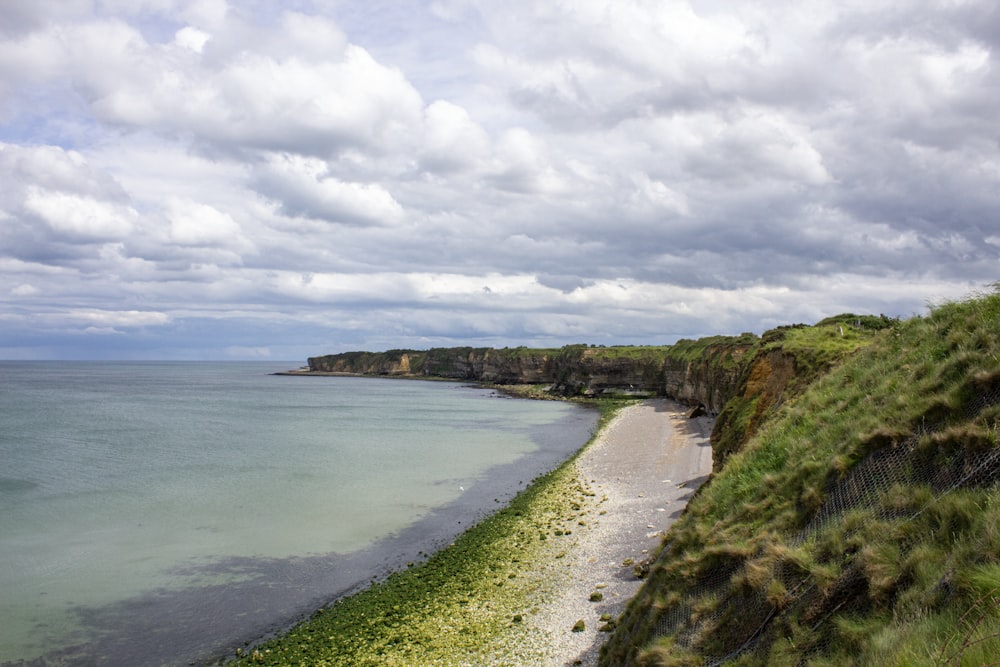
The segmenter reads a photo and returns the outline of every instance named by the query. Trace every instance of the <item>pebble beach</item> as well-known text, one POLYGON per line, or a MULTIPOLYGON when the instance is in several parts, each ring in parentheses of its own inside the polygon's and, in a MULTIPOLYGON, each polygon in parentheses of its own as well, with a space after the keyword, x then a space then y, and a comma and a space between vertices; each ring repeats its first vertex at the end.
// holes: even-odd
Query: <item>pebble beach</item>
POLYGON ((575 532, 574 546, 555 568, 548 568, 550 595, 536 624, 549 645, 546 665, 595 665, 604 636, 601 617, 617 618, 642 582, 633 571, 654 554, 671 524, 679 517, 688 499, 711 472, 710 417, 687 418, 687 409, 668 400, 654 399, 624 408, 575 461, 577 475, 593 494, 593 501, 575 532), (579 620, 583 620, 583 630, 572 631, 579 620))
POLYGON ((237 651, 242 664, 288 665, 292 664, 479 667, 496 666, 515 667, 595 665, 611 619, 616 619, 643 583, 634 570, 654 556, 667 530, 681 514, 689 498, 711 473, 710 418, 687 418, 688 408, 665 399, 649 399, 621 407, 577 456, 535 481, 508 505, 458 537, 453 544, 362 592, 321 609, 309 620, 272 641, 237 651))

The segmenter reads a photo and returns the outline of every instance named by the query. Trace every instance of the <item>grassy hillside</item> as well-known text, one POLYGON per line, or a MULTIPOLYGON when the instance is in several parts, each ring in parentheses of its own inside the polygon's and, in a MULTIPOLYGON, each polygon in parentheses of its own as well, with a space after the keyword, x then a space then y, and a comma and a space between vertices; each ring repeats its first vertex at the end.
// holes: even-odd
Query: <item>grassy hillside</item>
MULTIPOLYGON (((1000 293, 994 293, 938 307, 929 316, 892 324, 779 409, 691 502, 685 516, 675 525, 641 592, 621 620, 602 658, 605 665, 787 665, 808 664, 951 665, 992 663, 1000 653, 1000 454, 997 440, 1000 421, 1000 293)), ((844 355, 836 346, 852 345, 836 323, 784 333, 780 345, 830 349, 830 355, 844 355)))
POLYGON ((825 319, 813 326, 800 324, 780 327, 766 332, 748 348, 739 365, 741 381, 734 391, 730 391, 713 429, 712 440, 714 469, 720 470, 730 456, 739 450, 767 419, 786 401, 793 399, 816 379, 842 360, 873 341, 878 332, 895 325, 898 321, 882 316, 861 316, 847 313, 825 319))

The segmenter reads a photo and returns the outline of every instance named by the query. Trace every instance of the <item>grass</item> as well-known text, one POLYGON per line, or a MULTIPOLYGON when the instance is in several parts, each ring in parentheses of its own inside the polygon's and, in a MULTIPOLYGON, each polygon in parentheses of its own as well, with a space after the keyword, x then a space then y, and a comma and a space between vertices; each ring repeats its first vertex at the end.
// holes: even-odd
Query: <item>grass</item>
POLYGON ((655 361, 662 362, 675 347, 670 345, 661 346, 623 346, 595 347, 587 348, 583 354, 606 359, 628 359, 638 361, 655 361))
POLYGON ((795 355, 797 362, 803 367, 798 370, 804 376, 810 376, 838 362, 847 355, 856 351, 872 342, 880 330, 856 326, 849 315, 832 320, 828 319, 812 327, 796 327, 788 329, 781 340, 773 340, 764 345, 765 349, 771 349, 779 347, 786 352, 795 355))
MULTIPOLYGON (((501 664, 535 664, 544 659, 545 642, 532 622, 554 581, 551 573, 563 554, 573 547, 572 527, 581 509, 596 504, 592 493, 577 477, 574 457, 549 473, 538 478, 505 507, 462 534, 451 546, 363 591, 333 603, 279 637, 242 650, 232 665, 387 666, 484 664, 496 659, 501 664)), ((602 412, 597 434, 627 401, 597 401, 602 412)))
POLYGON ((975 476, 976 462, 998 448, 1000 389, 1000 290, 936 307, 927 317, 860 328, 838 319, 812 327, 789 327, 762 342, 822 363, 843 359, 792 401, 787 401, 742 449, 731 457, 694 499, 672 530, 643 590, 630 605, 602 658, 604 664, 684 665, 725 656, 733 664, 866 664, 931 665, 990 664, 1000 652, 1000 493, 996 465, 975 476), (843 510, 828 504, 834 495, 847 504, 843 510))
MULTIPOLYGON (((581 360, 611 370, 633 362, 658 374, 676 365, 697 374, 699 382, 713 387, 760 384, 760 394, 746 393, 722 409, 712 447, 727 455, 672 531, 639 596, 618 621, 603 659, 605 664, 698 664, 707 658, 724 656, 734 664, 979 664, 997 652, 997 597, 993 579, 1000 560, 1000 503, 992 475, 969 477, 978 459, 997 448, 1000 417, 1000 292, 935 306, 929 316, 905 321, 845 314, 808 326, 780 327, 761 336, 713 337, 662 347, 597 348, 579 345, 544 351, 523 348, 489 353, 516 358, 552 357, 554 369, 565 375, 581 368, 581 360), (794 371, 789 384, 768 386, 779 368, 794 371)), ((296 660, 318 665, 345 650, 343 664, 389 664, 390 654, 410 663, 463 664, 478 645, 510 646, 530 633, 533 610, 524 600, 539 600, 527 572, 553 554, 544 550, 567 537, 557 525, 560 499, 581 491, 557 470, 512 518, 503 511, 427 562, 335 607, 338 625, 327 636, 354 637, 353 642, 296 660), (426 602, 430 590, 445 602, 426 602), (548 503, 544 488, 558 489, 548 503)), ((435 350, 445 367, 456 363, 451 350, 435 350)), ((372 368, 395 368, 393 359, 378 357, 372 368)))

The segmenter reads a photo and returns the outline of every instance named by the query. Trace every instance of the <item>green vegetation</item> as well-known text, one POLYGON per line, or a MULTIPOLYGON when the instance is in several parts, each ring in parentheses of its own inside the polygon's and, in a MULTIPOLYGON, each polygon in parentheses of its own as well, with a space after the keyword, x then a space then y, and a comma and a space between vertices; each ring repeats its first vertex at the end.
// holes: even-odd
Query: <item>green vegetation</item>
POLYGON ((763 349, 768 350, 780 349, 795 356, 801 375, 808 376, 810 380, 819 372, 840 361, 843 357, 872 342, 878 332, 892 327, 899 321, 887 318, 861 317, 850 313, 825 319, 813 326, 800 325, 789 327, 780 327, 765 334, 762 338, 763 349))
POLYGON ((749 333, 744 333, 737 337, 723 336, 713 336, 701 338, 696 340, 682 339, 669 348, 670 358, 675 360, 688 362, 703 361, 709 355, 722 353, 723 363, 729 365, 743 357, 747 351, 755 351, 760 343, 760 339, 749 333))
MULTIPOLYGON (((740 452, 733 454, 690 504, 670 533, 643 589, 620 620, 601 660, 608 665, 794 665, 801 664, 958 665, 991 663, 1000 653, 1000 452, 1000 295, 1000 291, 934 308, 928 317, 904 321, 844 315, 811 327, 787 327, 762 337, 762 346, 790 353, 808 370, 833 366, 795 397, 780 404, 740 452)), ((731 423, 755 414, 749 405, 731 423)))
POLYGON ((664 346, 625 346, 595 347, 587 348, 587 354, 597 358, 610 359, 653 360, 661 360, 669 353, 673 346, 666 345, 664 346))
MULTIPOLYGON (((547 645, 543 638, 534 638, 532 620, 544 603, 551 581, 550 568, 559 567, 560 555, 572 547, 571 527, 587 507, 598 503, 585 484, 576 477, 575 458, 536 480, 503 509, 474 526, 444 550, 352 596, 335 602, 278 638, 240 652, 234 665, 372 666, 467 665, 499 658, 502 664, 538 664, 547 645)), ((597 401, 602 412, 598 433, 627 401, 597 401)))
POLYGON ((792 399, 836 364, 874 341, 879 331, 891 327, 899 321, 884 317, 860 316, 848 313, 825 319, 811 327, 803 324, 779 327, 764 333, 757 343, 746 349, 736 365, 742 379, 741 385, 730 394, 716 422, 712 437, 714 468, 721 469, 730 455, 740 450, 761 425, 786 401, 792 399))
MULTIPOLYGON (((673 346, 568 346, 554 350, 462 348, 321 357, 331 370, 393 375, 424 373, 517 386, 503 388, 529 397, 657 393, 719 411, 712 437, 715 475, 694 497, 652 566, 643 565, 644 587, 621 618, 602 620, 601 630, 612 634, 601 658, 605 665, 828 665, 843 664, 940 665, 984 664, 1000 653, 1000 453, 1000 288, 991 293, 935 307, 927 317, 905 321, 847 312, 812 325, 787 325, 764 333, 677 341, 673 346)), ((349 646, 326 647, 323 659, 344 650, 344 664, 460 664, 475 661, 484 646, 500 647, 494 658, 530 634, 535 604, 544 605, 535 574, 564 551, 568 532, 555 519, 568 496, 582 507, 587 491, 563 467, 438 556, 324 612, 343 620, 318 632, 347 637, 349 646)))

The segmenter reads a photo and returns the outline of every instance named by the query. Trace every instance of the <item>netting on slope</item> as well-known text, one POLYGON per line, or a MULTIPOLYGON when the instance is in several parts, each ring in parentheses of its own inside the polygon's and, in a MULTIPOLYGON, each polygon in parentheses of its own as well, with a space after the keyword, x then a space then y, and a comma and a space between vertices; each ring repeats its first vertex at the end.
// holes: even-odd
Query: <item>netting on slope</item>
MULTIPOLYGON (((718 569, 700 579, 682 600, 663 610, 655 625, 654 637, 671 637, 675 646, 689 648, 698 646, 707 634, 724 625, 728 637, 739 637, 743 640, 723 655, 705 657, 704 665, 720 665, 743 654, 770 650, 760 642, 780 612, 791 612, 810 621, 822 635, 823 627, 836 614, 848 613, 858 602, 857 589, 866 585, 864 572, 848 564, 834 586, 820 593, 815 577, 792 560, 780 560, 762 581, 751 560, 734 569, 718 569), (754 582, 754 586, 731 586, 736 578, 754 582), (724 595, 726 604, 716 604, 724 595)), ((903 441, 873 450, 827 493, 822 506, 807 526, 786 542, 791 548, 819 538, 825 529, 851 512, 866 511, 878 520, 911 521, 957 489, 992 488, 1000 479, 1000 448, 994 443, 958 442, 946 447, 939 446, 948 427, 941 425, 923 425, 903 441), (895 486, 923 486, 931 490, 929 502, 919 507, 900 507, 886 502, 886 493, 895 486)), ((980 388, 967 405, 967 416, 972 418, 1000 403, 1000 387, 995 382, 980 388)), ((825 642, 821 641, 810 650, 821 651, 825 642)), ((995 434, 997 427, 995 420, 992 425, 995 434)))

